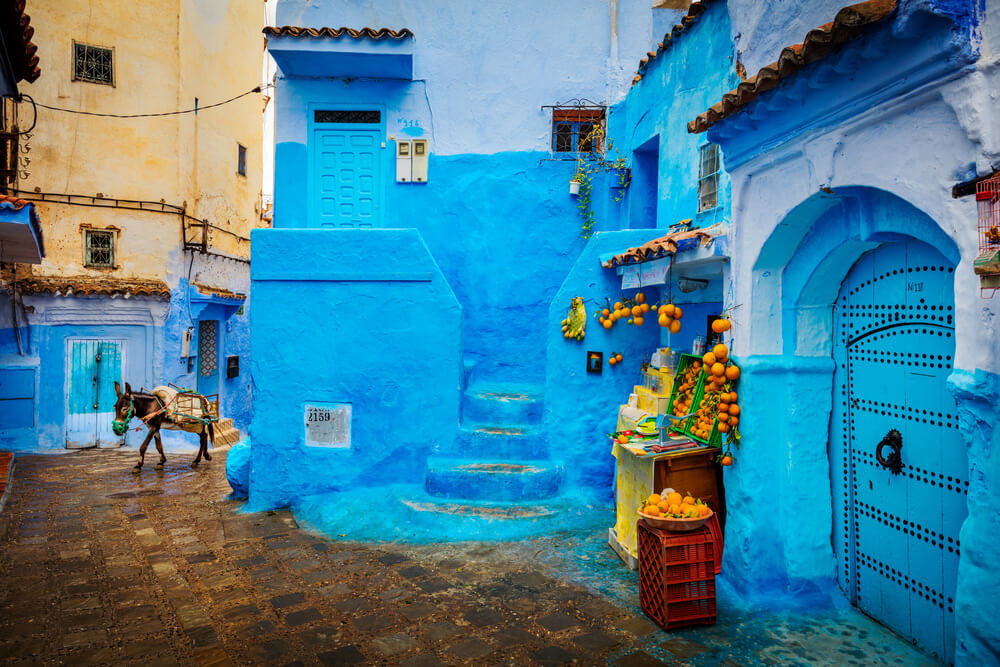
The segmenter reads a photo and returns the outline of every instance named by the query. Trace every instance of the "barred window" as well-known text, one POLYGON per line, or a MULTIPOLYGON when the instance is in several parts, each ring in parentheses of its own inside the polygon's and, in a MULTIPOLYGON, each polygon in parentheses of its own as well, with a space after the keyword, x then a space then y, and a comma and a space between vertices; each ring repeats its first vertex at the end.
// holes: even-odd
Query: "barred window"
POLYGON ((698 213, 716 208, 718 204, 718 196, 719 174, 720 169, 718 148, 718 144, 706 144, 700 148, 700 155, 698 189, 698 213))
POLYGON ((552 141, 552 151, 556 153, 591 153, 600 152, 602 148, 598 131, 602 128, 605 112, 603 108, 566 108, 554 107, 553 112, 552 141))
POLYGON ((238 160, 237 171, 240 176, 247 176, 247 148, 239 143, 238 145, 238 160))
POLYGON ((114 232, 97 230, 85 230, 85 265, 89 267, 114 268, 114 232))
POLYGON ((74 42, 73 80, 78 80, 109 85, 114 85, 113 53, 112 49, 100 47, 74 42))

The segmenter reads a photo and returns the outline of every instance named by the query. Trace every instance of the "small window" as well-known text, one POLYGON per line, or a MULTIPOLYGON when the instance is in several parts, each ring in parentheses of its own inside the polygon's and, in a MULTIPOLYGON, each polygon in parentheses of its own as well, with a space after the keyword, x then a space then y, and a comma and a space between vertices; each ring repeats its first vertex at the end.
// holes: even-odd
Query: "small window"
POLYGON ((377 124, 381 122, 380 110, 359 110, 352 109, 348 110, 314 110, 314 123, 377 124))
POLYGON ((718 204, 719 162, 718 144, 708 144, 700 147, 700 156, 698 190, 698 213, 716 208, 718 204))
POLYGON ((114 232, 101 230, 85 230, 85 265, 89 267, 108 268, 114 268, 114 232))
POLYGON ((599 130, 603 128, 603 121, 605 112, 603 108, 563 108, 555 107, 553 111, 552 144, 552 151, 556 153, 594 153, 602 150, 599 130))
POLYGON ((73 67, 73 79, 83 81, 109 85, 114 85, 113 53, 112 49, 100 47, 74 42, 73 67))
POLYGON ((238 144, 238 164, 237 168, 238 174, 245 177, 247 174, 247 150, 245 146, 238 144))

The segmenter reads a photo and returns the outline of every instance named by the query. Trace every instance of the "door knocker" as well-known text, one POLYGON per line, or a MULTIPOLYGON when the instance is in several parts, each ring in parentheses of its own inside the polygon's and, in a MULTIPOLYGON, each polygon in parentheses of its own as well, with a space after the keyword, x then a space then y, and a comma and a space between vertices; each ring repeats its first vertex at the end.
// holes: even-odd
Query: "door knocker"
POLYGON ((878 445, 875 454, 878 461, 883 467, 889 470, 895 475, 901 474, 902 466, 901 450, 903 445, 902 441, 902 437, 898 430, 892 429, 886 435, 878 445), (892 449, 891 453, 886 458, 883 454, 883 448, 888 446, 892 449))

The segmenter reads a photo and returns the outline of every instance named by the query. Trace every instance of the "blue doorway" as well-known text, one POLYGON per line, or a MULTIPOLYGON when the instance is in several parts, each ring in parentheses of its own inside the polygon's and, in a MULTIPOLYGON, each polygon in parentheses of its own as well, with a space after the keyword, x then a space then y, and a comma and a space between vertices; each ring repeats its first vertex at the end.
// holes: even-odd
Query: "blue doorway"
POLYGON ((960 549, 959 532, 967 513, 968 473, 966 447, 960 434, 955 402, 946 384, 954 363, 954 266, 933 247, 911 239, 882 245, 858 259, 843 283, 834 309, 834 405, 830 427, 830 456, 834 515, 833 538, 839 584, 853 605, 947 662, 954 662, 954 605, 960 549))
POLYGON ((124 437, 114 435, 111 422, 115 419, 114 408, 117 398, 114 388, 115 381, 124 384, 123 374, 125 350, 125 340, 68 339, 66 352, 68 384, 65 447, 74 449, 106 446, 119 446, 124 443, 124 437))
POLYGON ((217 395, 219 391, 219 320, 200 320, 198 331, 198 361, 197 392, 206 396, 217 395))
MULTIPOLYGON (((369 228, 381 226, 383 217, 382 194, 383 189, 381 157, 382 149, 382 131, 378 125, 352 122, 365 117, 356 115, 362 113, 333 115, 328 111, 328 120, 314 124, 310 141, 309 211, 310 227, 333 228, 369 228)), ((316 118, 322 118, 317 111, 316 118)))

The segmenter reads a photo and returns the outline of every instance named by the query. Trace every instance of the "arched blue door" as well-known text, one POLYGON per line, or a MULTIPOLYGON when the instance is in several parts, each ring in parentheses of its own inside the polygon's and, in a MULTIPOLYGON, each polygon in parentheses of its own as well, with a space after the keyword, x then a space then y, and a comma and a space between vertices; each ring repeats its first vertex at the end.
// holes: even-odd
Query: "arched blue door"
MULTIPOLYGON (((831 422, 830 454, 834 504, 833 539, 840 585, 854 605, 947 662, 954 661, 954 601, 960 545, 959 530, 967 512, 967 458, 957 419, 955 403, 946 385, 954 358, 954 267, 932 246, 913 240, 885 244, 859 258, 843 283, 834 312, 835 401, 831 422), (901 469, 897 475, 878 461, 875 450, 892 429, 901 435, 901 469)), ((889 458, 893 448, 882 447, 883 458, 889 458)))

